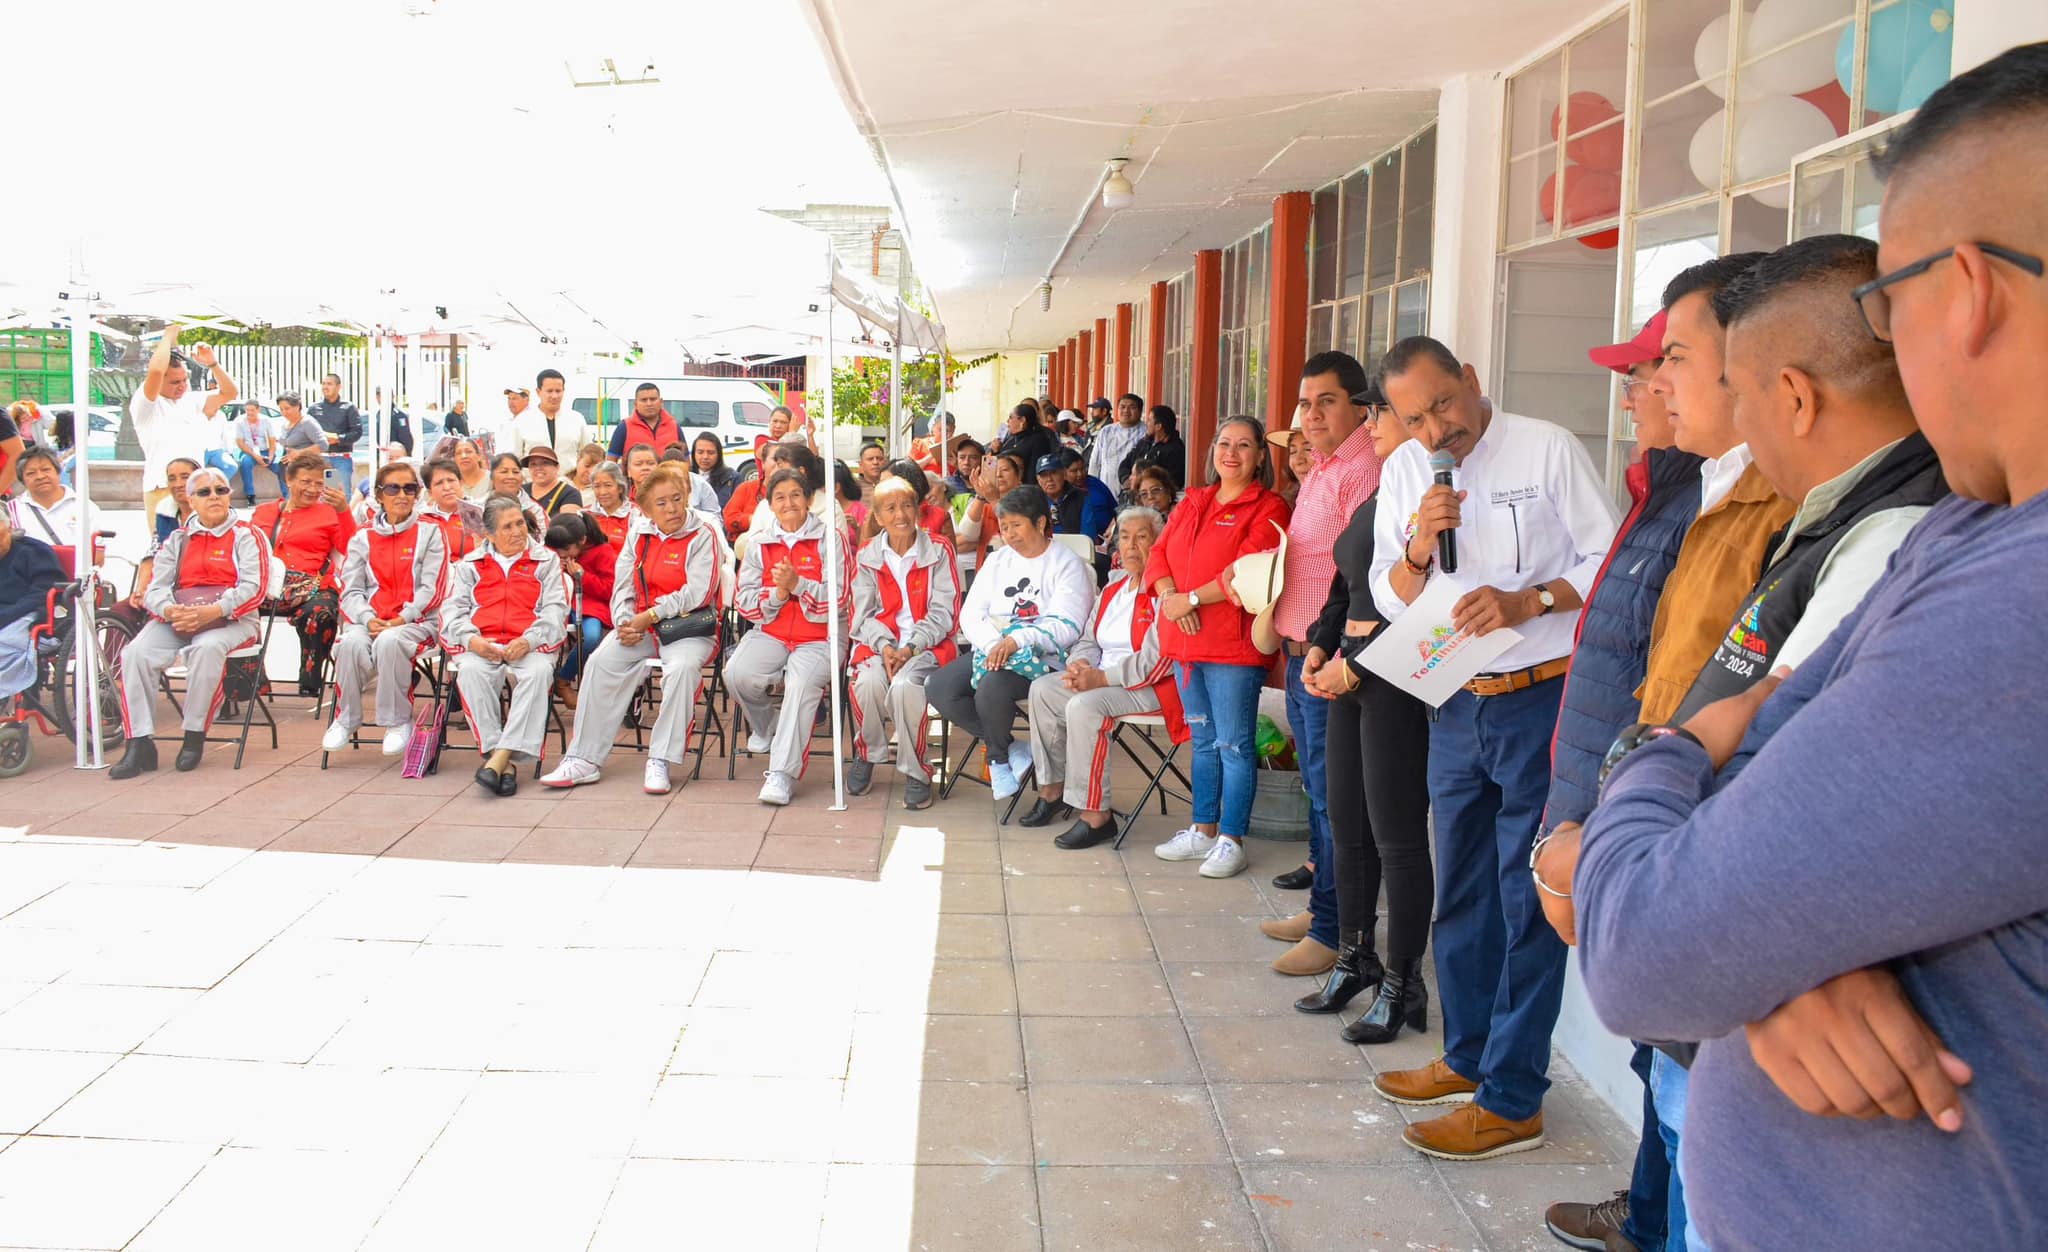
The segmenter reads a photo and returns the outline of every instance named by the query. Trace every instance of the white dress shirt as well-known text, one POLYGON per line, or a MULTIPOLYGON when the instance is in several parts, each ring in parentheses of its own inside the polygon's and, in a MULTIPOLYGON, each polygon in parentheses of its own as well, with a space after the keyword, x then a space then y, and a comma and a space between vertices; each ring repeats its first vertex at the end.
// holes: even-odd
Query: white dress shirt
MULTIPOLYGON (((1559 425, 1495 410, 1485 431, 1454 474, 1454 485, 1465 493, 1457 535, 1457 583, 1472 589, 1487 585, 1512 593, 1562 578, 1585 597, 1619 526, 1613 505, 1582 442, 1559 425)), ((1428 450, 1419 440, 1409 440, 1384 463, 1380 480, 1371 583, 1375 601, 1391 621, 1409 606, 1392 589, 1390 573, 1413 534, 1420 499, 1433 483, 1428 450)), ((1561 610, 1533 617, 1514 628, 1524 637, 1493 662, 1492 672, 1512 672, 1570 654, 1580 613, 1561 610)), ((1431 579, 1446 576, 1432 566, 1431 579)))
POLYGON ((1123 460, 1146 436, 1143 419, 1126 427, 1112 420, 1093 436, 1088 465, 1089 474, 1101 480, 1114 491, 1120 491, 1122 486, 1117 472, 1123 460))
POLYGON ((13 527, 17 532, 27 534, 54 546, 75 545, 81 512, 89 529, 93 526, 95 516, 90 505, 81 500, 72 488, 64 487, 58 500, 47 508, 36 504, 25 491, 19 492, 9 503, 13 527))
POLYGON ((889 574, 895 579, 902 597, 900 607, 893 628, 897 640, 907 639, 916 622, 909 592, 910 572, 915 562, 918 549, 914 542, 909 551, 900 554, 884 542, 882 553, 889 574))
POLYGON ((220 428, 209 424, 222 418, 208 418, 203 407, 211 393, 189 390, 177 401, 162 396, 151 402, 140 388, 131 397, 129 404, 131 418, 144 452, 144 491, 156 490, 167 486, 167 465, 173 459, 184 458, 203 466, 207 452, 219 444, 220 428))
POLYGON ((1728 496, 1755 458, 1745 441, 1736 445, 1719 457, 1705 459, 1700 466, 1703 493, 1700 514, 1705 515, 1728 496))
POLYGON ((591 441, 586 421, 581 414, 566 404, 556 413, 553 442, 549 444, 547 418, 536 402, 528 408, 514 421, 510 435, 511 447, 504 447, 505 440, 500 438, 498 451, 512 450, 522 458, 534 447, 548 443, 556 452, 561 465, 573 466, 583 444, 591 441))

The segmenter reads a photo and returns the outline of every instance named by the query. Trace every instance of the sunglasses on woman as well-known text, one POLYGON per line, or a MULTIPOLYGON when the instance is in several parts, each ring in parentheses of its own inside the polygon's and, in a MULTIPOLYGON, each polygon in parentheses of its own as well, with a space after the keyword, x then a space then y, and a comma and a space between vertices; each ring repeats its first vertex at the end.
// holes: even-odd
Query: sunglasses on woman
POLYGON ((186 493, 188 497, 201 499, 219 496, 224 497, 231 495, 230 489, 226 487, 204 487, 195 489, 189 489, 186 493))
POLYGON ((400 496, 416 497, 420 491, 420 485, 414 481, 405 483, 385 483, 380 486, 379 491, 383 496, 393 498, 400 496))

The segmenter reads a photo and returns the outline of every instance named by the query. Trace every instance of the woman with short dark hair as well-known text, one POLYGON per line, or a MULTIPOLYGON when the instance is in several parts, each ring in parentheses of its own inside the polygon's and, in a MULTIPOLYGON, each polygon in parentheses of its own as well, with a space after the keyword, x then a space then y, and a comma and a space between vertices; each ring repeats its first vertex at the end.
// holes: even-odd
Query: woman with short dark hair
POLYGON ((410 461, 387 461, 376 473, 372 493, 379 510, 368 526, 353 533, 342 568, 339 608, 343 625, 335 647, 335 715, 321 742, 324 750, 335 753, 348 745, 363 722, 363 692, 374 673, 377 683, 376 724, 385 730, 381 745, 383 756, 401 756, 409 745, 414 722, 411 696, 412 664, 435 640, 435 617, 447 585, 446 543, 442 530, 419 513, 420 479, 410 461))
POLYGON ((285 463, 285 496, 258 506, 249 518, 286 569, 283 590, 265 605, 269 611, 287 616, 301 641, 297 691, 303 696, 319 696, 322 671, 334 645, 339 623, 339 573, 357 524, 347 512, 330 504, 323 491, 329 459, 307 448, 293 454, 285 463))

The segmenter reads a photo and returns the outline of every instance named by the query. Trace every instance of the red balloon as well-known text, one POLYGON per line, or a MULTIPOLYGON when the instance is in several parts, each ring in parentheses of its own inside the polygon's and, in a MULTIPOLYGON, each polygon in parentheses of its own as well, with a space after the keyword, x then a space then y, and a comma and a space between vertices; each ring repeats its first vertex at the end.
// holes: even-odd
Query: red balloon
POLYGON ((1620 234, 1618 228, 1612 228, 1595 232, 1579 237, 1578 241, 1590 250, 1603 251, 1615 249, 1618 245, 1620 234))
POLYGON ((1594 170, 1619 173, 1624 153, 1622 125, 1612 125, 1592 134, 1581 134, 1590 128, 1619 117, 1620 111, 1603 96, 1593 91, 1573 92, 1564 105, 1553 111, 1551 130, 1553 139, 1560 138, 1566 127, 1578 137, 1567 142, 1566 151, 1568 159, 1594 170))
POLYGON ((1809 92, 1799 93, 1798 98, 1812 104, 1825 113, 1833 125, 1838 136, 1845 135, 1849 130, 1850 100, 1837 81, 1832 79, 1809 92))
POLYGON ((1568 124, 1571 133, 1577 134, 1620 115, 1619 110, 1603 96, 1594 91, 1573 92, 1564 104, 1553 110, 1550 129, 1553 140, 1561 138, 1564 127, 1568 124))
MULTIPOLYGON (((1564 226, 1568 228, 1615 214, 1619 207, 1621 186, 1617 174, 1570 164, 1564 170, 1564 226)), ((1546 179, 1539 190, 1539 210, 1547 223, 1555 220, 1556 174, 1546 179)))

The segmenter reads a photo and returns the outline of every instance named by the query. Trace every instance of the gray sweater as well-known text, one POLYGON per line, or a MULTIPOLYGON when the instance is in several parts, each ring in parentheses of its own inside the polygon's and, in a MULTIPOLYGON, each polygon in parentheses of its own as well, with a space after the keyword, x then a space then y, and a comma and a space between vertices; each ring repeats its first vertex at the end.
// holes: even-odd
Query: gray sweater
POLYGON ((2048 1249, 2048 780, 2041 663, 2048 654, 2048 495, 2009 509, 1956 498, 1938 505, 1909 537, 1869 597, 1763 706, 1736 761, 1717 778, 1700 748, 1678 738, 1654 741, 1618 766, 1586 831, 1574 887, 1586 985, 1605 1024, 1628 1037, 1707 1040, 1691 1076, 1684 1165, 1691 1217, 1717 1252, 1769 1249, 2048 1249), (1808 1117, 1778 1092, 1752 1060, 1741 1027, 1835 975, 1888 964, 1934 1031, 1975 1070, 1959 1135, 1944 1134, 1929 1123, 1808 1117))

